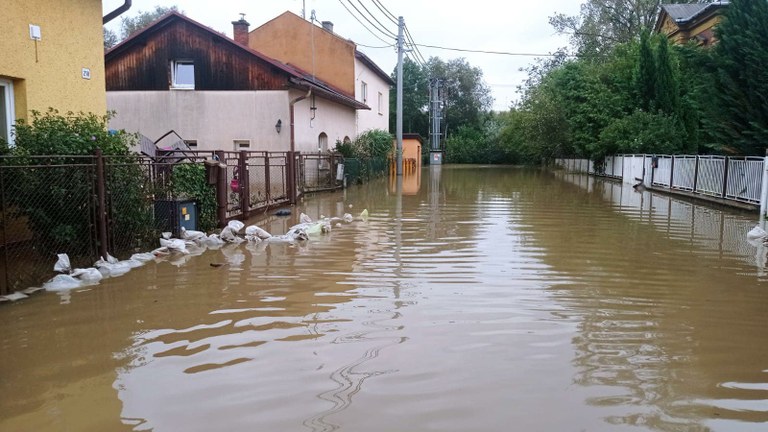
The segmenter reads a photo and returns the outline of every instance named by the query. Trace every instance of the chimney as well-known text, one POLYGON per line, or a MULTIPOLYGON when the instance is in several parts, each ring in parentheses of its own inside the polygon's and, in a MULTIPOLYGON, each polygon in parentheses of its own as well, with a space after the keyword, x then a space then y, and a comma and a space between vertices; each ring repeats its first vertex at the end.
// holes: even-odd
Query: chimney
POLYGON ((333 33, 333 23, 330 21, 322 21, 322 28, 332 33, 333 33))
POLYGON ((233 36, 236 43, 246 46, 250 45, 249 44, 249 24, 244 18, 245 14, 241 13, 240 20, 232 22, 233 28, 233 36))

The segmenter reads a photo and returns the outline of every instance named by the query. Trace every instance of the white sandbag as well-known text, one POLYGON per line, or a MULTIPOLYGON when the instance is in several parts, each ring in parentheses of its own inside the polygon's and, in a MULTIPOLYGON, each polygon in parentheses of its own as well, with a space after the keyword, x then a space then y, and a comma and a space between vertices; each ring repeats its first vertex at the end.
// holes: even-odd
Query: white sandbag
POLYGON ((43 288, 48 291, 60 291, 73 289, 78 288, 82 286, 82 282, 79 280, 69 275, 60 274, 54 277, 45 283, 43 284, 43 288))
POLYGON ((155 255, 153 253, 149 252, 147 253, 136 253, 132 255, 131 255, 130 259, 142 262, 146 262, 151 261, 155 259, 155 255))
POLYGON ((166 247, 160 247, 150 252, 151 254, 157 258, 164 257, 165 257, 171 254, 171 251, 166 247))
POLYGON ((195 230, 187 230, 183 227, 181 227, 181 233, 180 237, 185 240, 189 240, 197 242, 201 240, 207 236, 204 232, 195 230))
POLYGON ((62 273, 70 273, 72 269, 71 266, 70 260, 67 254, 63 253, 64 254, 57 254, 58 259, 54 266, 54 271, 62 273))
POLYGON ((768 233, 759 226, 756 226, 749 231, 747 235, 747 239, 751 240, 766 239, 768 238, 768 233))
POLYGON ((227 227, 229 227, 232 231, 232 232, 236 234, 237 233, 245 227, 244 223, 238 220, 232 220, 228 222, 227 227))
POLYGON ((84 269, 79 268, 72 270, 71 276, 83 282, 84 285, 89 285, 98 283, 103 277, 102 273, 98 269, 94 268, 88 268, 84 269))
POLYGON ((207 246, 209 247, 213 247, 218 246, 225 244, 225 243, 220 237, 218 234, 211 234, 204 239, 203 239, 202 243, 207 246))
POLYGON ((160 245, 167 248, 172 251, 177 251, 183 253, 188 253, 186 243, 184 240, 172 238, 170 239, 160 238, 160 245))
POLYGON ((228 243, 240 243, 244 240, 236 235, 230 226, 226 226, 221 232, 219 236, 220 239, 228 243))
POLYGON ((313 221, 311 217, 302 212, 299 219, 300 223, 312 223, 313 221))
POLYGON ((362 221, 365 222, 368 220, 369 214, 367 209, 364 209, 360 214, 360 216, 359 216, 362 221))
POLYGON ((251 235, 247 234, 246 233, 245 238, 249 243, 259 243, 263 241, 261 238, 255 235, 251 235))
POLYGON ((256 236, 260 238, 261 239, 266 239, 272 236, 270 233, 259 227, 255 225, 249 225, 245 230, 245 234, 247 235, 256 236))
POLYGON ((353 222, 354 218, 353 217, 350 213, 345 213, 342 218, 343 221, 347 223, 349 223, 353 222))
POLYGON ((28 298, 28 295, 24 293, 17 291, 16 292, 2 296, 0 296, 0 298, 10 301, 17 301, 23 299, 28 298))
POLYGON ((172 235, 172 233, 170 232, 162 232, 161 235, 162 238, 166 239, 170 239, 172 235))

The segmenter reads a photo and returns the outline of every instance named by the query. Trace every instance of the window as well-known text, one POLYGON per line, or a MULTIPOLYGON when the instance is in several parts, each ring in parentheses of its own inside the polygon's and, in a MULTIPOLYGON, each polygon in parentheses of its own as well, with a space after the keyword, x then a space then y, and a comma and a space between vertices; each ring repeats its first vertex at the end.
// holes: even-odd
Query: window
POLYGON ((378 112, 381 116, 383 113, 383 95, 380 91, 378 94, 378 112))
POLYGON ((324 153, 328 151, 328 138, 327 134, 324 132, 319 135, 318 140, 318 151, 324 153))
POLYGON ((364 103, 367 102, 367 93, 368 89, 367 87, 367 83, 363 81, 361 81, 361 98, 364 103))
POLYGON ((250 148, 250 140, 234 140, 234 150, 236 151, 245 150, 249 150, 250 148))
POLYGON ((13 145, 13 140, 12 129, 15 118, 14 105, 13 86, 11 81, 0 79, 0 139, 5 140, 9 145, 13 145))
POLYGON ((176 60, 171 63, 172 86, 170 87, 177 89, 195 89, 195 80, 194 63, 190 60, 176 60))

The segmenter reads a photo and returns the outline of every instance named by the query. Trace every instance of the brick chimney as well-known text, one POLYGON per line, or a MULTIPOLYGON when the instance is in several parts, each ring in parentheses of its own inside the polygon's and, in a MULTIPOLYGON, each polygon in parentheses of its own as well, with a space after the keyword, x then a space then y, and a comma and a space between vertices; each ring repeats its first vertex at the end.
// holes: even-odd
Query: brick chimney
POLYGON ((241 13, 240 20, 232 22, 233 28, 233 35, 234 39, 237 43, 245 46, 249 45, 249 24, 244 18, 245 14, 241 13))
POLYGON ((322 21, 322 28, 332 33, 333 33, 333 29, 334 27, 333 22, 329 21, 322 21))

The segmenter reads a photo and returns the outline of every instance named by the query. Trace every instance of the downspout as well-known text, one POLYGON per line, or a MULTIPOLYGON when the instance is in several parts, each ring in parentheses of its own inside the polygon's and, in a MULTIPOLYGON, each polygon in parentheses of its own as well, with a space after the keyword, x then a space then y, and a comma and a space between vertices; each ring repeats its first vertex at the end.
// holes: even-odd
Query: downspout
POLYGON ((129 9, 132 4, 132 0, 124 0, 124 4, 120 6, 116 9, 109 13, 103 17, 103 24, 107 23, 129 9))
POLYGON ((310 87, 306 95, 300 96, 290 101, 289 105, 290 117, 290 150, 288 159, 289 163, 289 172, 291 177, 290 186, 290 192, 289 196, 291 204, 295 204, 297 201, 296 169, 295 144, 295 104, 305 99, 309 98, 312 94, 312 88, 310 87))

